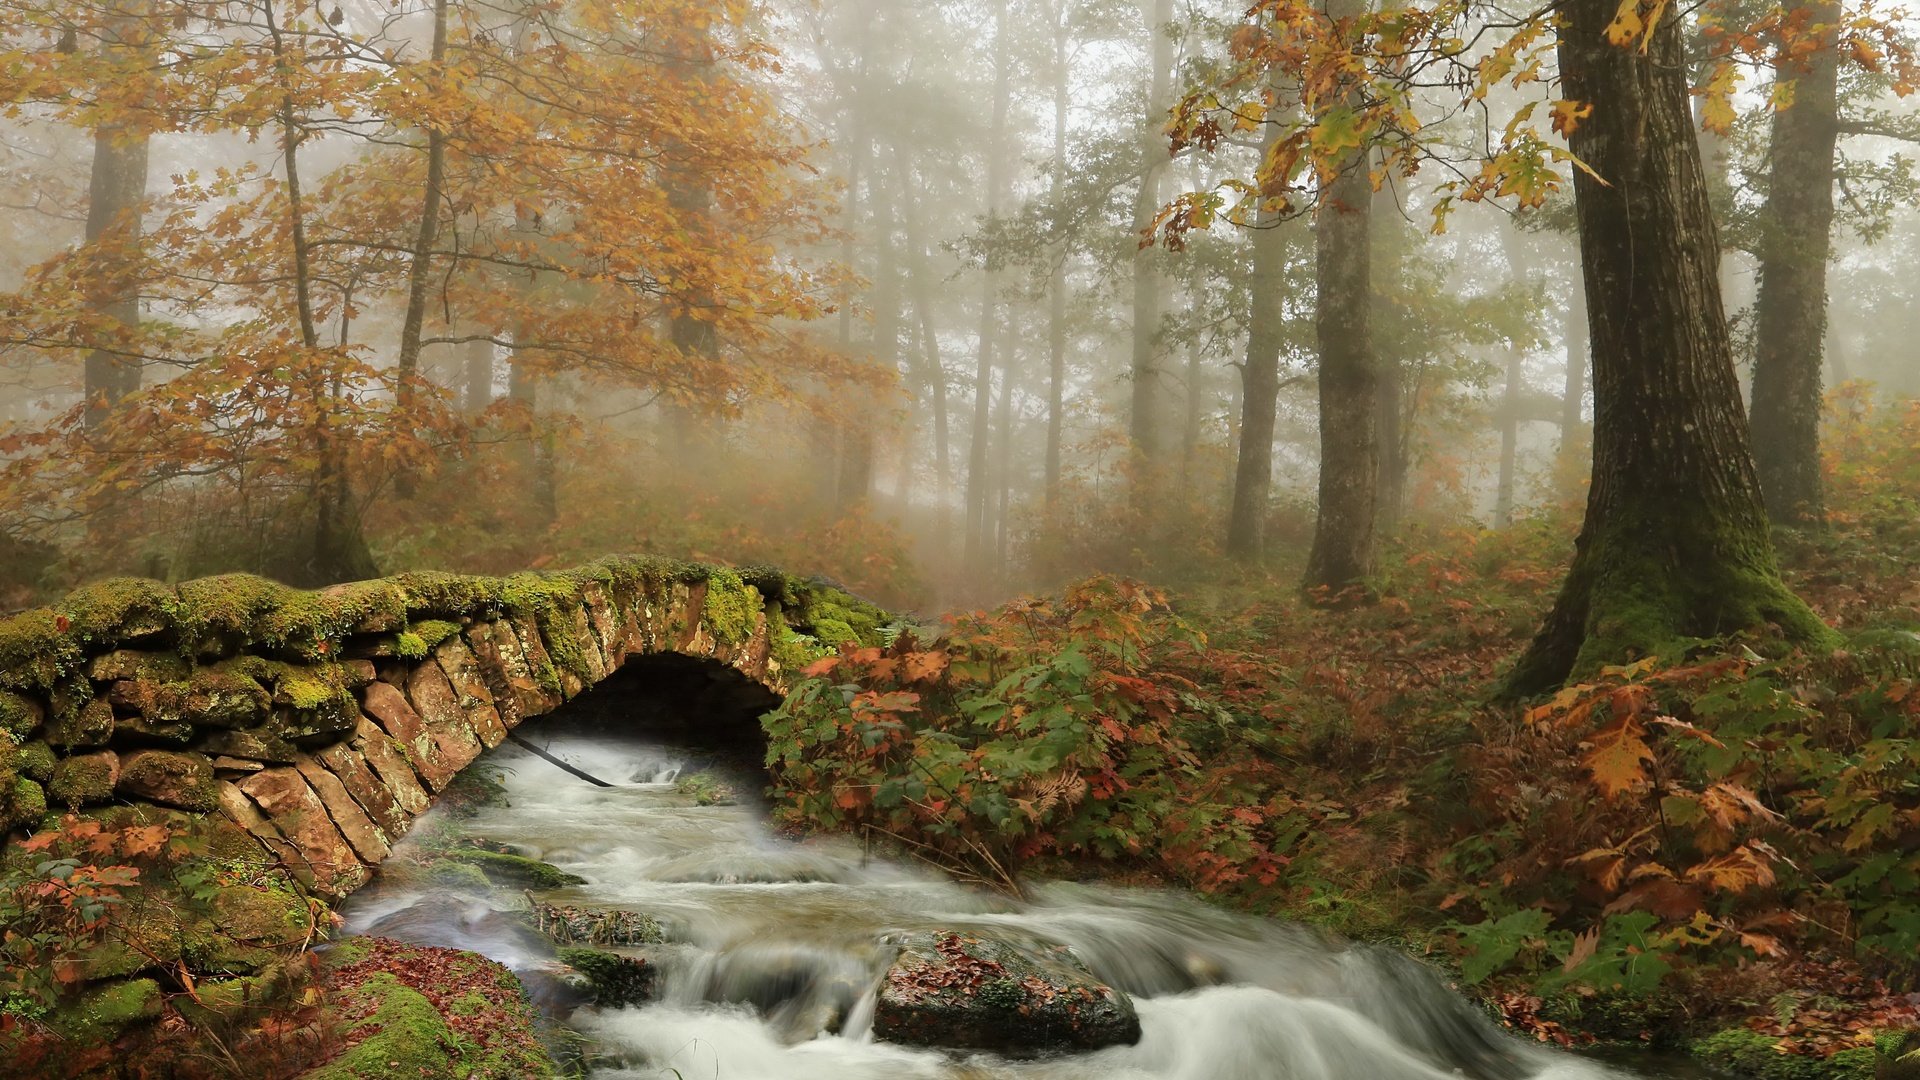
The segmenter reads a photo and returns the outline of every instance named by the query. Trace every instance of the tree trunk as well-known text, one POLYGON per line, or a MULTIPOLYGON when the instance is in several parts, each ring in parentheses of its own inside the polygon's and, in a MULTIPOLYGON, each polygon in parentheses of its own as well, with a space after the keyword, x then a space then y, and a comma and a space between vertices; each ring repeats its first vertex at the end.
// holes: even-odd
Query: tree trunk
MULTIPOLYGON (((89 246, 109 242, 130 256, 141 235, 141 213, 147 187, 149 137, 144 131, 118 125, 102 125, 95 133, 85 240, 89 246)), ((138 391, 142 380, 140 363, 119 350, 102 348, 91 351, 83 364, 87 406, 83 421, 89 430, 97 428, 123 398, 138 391)), ((117 272, 110 287, 89 298, 88 308, 130 329, 140 323, 138 285, 123 272, 117 272)))
MULTIPOLYGON (((88 309, 130 329, 139 325, 141 315, 138 283, 127 273, 142 234, 142 212, 147 194, 150 134, 138 125, 108 122, 96 128, 90 175, 88 211, 84 235, 87 246, 110 244, 116 251, 113 275, 96 294, 88 296, 88 309)), ((121 399, 140 390, 143 373, 138 359, 113 348, 96 348, 84 359, 85 428, 95 431, 121 399)), ((105 49, 142 49, 144 45, 138 19, 110 19, 105 49)), ((71 41, 63 42, 63 50, 71 49, 71 41)))
MULTIPOLYGON (((1376 532, 1385 534, 1398 526, 1404 510, 1408 463, 1408 420, 1405 396, 1405 372, 1408 349, 1406 342, 1392 341, 1384 348, 1376 338, 1374 360, 1378 374, 1376 409, 1378 467, 1376 485, 1376 532)), ((1369 258, 1372 311, 1391 316, 1393 306, 1405 292, 1411 232, 1392 191, 1384 188, 1373 194, 1371 232, 1374 248, 1369 258)))
MULTIPOLYGON (((1283 343, 1285 246, 1279 213, 1263 204, 1257 211, 1252 241, 1251 304, 1245 362, 1241 372, 1242 395, 1235 468, 1225 551, 1234 558, 1252 560, 1262 556, 1271 484, 1280 359, 1283 343)), ((1283 125, 1270 123, 1264 142, 1268 153, 1284 132, 1283 125)), ((1271 198, 1279 192, 1263 192, 1271 198)))
MULTIPOLYGON (((1045 457, 1045 504, 1050 510, 1057 504, 1060 492, 1064 397, 1066 370, 1066 251, 1064 242, 1052 255, 1054 262, 1048 281, 1048 327, 1049 387, 1045 457)), ((1067 151, 1066 131, 1070 98, 1070 26, 1064 2, 1055 15, 1054 50, 1053 142, 1050 177, 1050 201, 1059 213, 1066 183, 1067 151)))
POLYGON ((950 500, 953 475, 947 390, 947 375, 939 349, 927 252, 920 225, 919 207, 910 161, 897 142, 894 146, 894 157, 901 184, 901 221, 904 241, 911 261, 909 279, 919 332, 922 382, 931 396, 936 484, 936 510, 938 541, 944 550, 950 534, 950 500))
POLYGON ((1571 134, 1571 150, 1606 182, 1576 172, 1577 212, 1593 349, 1595 404, 1594 461, 1586 517, 1569 574, 1543 629, 1508 678, 1509 692, 1538 692, 1612 664, 1667 648, 1684 638, 1712 636, 1777 624, 1790 640, 1829 643, 1833 634, 1781 583, 1752 462, 1719 287, 1717 238, 1692 122, 1679 21, 1670 11, 1654 29, 1646 49, 1610 45, 1605 30, 1619 8, 1612 0, 1574 0, 1563 9, 1559 54, 1565 93, 1596 108, 1571 134))
MULTIPOLYGON (((1130 441, 1143 477, 1165 461, 1167 435, 1162 406, 1165 391, 1161 383, 1158 351, 1163 305, 1163 283, 1155 265, 1156 248, 1139 247, 1133 256, 1132 295, 1130 441)), ((1133 225, 1136 236, 1143 234, 1161 207, 1161 178, 1171 159, 1165 139, 1161 135, 1170 101, 1174 43, 1166 31, 1173 17, 1172 0, 1148 0, 1148 20, 1150 71, 1144 122, 1140 183, 1134 204, 1133 225)))
POLYGON ((1509 348, 1505 376, 1505 383, 1500 413, 1501 446, 1496 488, 1494 523, 1496 528, 1504 529, 1511 525, 1514 513, 1520 398, 1523 382, 1523 351, 1515 344, 1509 348))
POLYGON ((1800 60, 1782 60, 1777 75, 1779 86, 1791 88, 1791 104, 1774 115, 1769 192, 1761 223, 1751 424, 1756 469, 1769 516, 1776 523, 1796 525, 1818 524, 1824 517, 1823 485, 1819 457, 1819 428, 1822 406, 1822 360, 1827 318, 1827 274, 1834 212, 1833 164, 1838 134, 1838 60, 1833 43, 1842 8, 1835 0, 1820 0, 1790 8, 1792 16, 1804 16, 1821 39, 1820 49, 1800 60))
MULTIPOLYGON (((469 416, 477 416, 491 406, 493 391, 494 365, 494 342, 484 337, 464 343, 463 351, 463 409, 469 416)), ((484 334, 483 330, 476 328, 474 334, 484 334)))
POLYGON ((1316 219, 1317 337, 1319 356, 1319 414, 1321 454, 1318 491, 1318 517, 1303 587, 1330 600, 1351 593, 1371 572, 1376 509, 1378 375, 1370 337, 1370 187, 1366 153, 1349 160, 1325 193, 1316 219))
MULTIPOLYGON (((989 450, 992 384, 1000 272, 998 255, 990 252, 983 278, 974 391, 974 403, 966 484, 966 521, 962 564, 969 573, 978 574, 985 569, 989 538, 987 530, 991 484, 989 450)), ((996 67, 993 118, 988 140, 987 231, 991 236, 998 221, 1008 181, 1006 139, 1011 92, 1011 36, 1008 24, 1008 0, 999 0, 994 9, 994 63, 996 67)))
POLYGON ((1558 455, 1561 470, 1573 474, 1573 464, 1587 447, 1584 401, 1586 393, 1586 377, 1590 362, 1586 299, 1583 283, 1576 281, 1569 295, 1563 333, 1565 357, 1565 367, 1558 455))
MULTIPOLYGON (((404 418, 417 406, 417 387, 432 260, 437 242, 445 183, 446 133, 437 126, 426 131, 427 168, 420 215, 410 256, 407 297, 397 360, 399 376, 395 399, 404 418)), ((448 22, 447 0, 435 0, 430 60, 436 84, 446 55, 448 22)), ((412 494, 413 480, 410 469, 397 476, 397 489, 403 496, 412 494)))

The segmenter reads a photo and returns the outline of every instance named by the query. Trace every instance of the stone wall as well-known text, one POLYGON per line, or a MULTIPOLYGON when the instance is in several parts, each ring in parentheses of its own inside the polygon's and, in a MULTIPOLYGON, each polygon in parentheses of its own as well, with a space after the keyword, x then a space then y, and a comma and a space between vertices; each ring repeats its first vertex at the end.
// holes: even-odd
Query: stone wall
POLYGON ((872 639, 884 615, 834 589, 780 575, 622 556, 567 572, 487 578, 437 573, 411 574, 306 593, 243 574, 170 585, 140 580, 102 581, 56 605, 0 621, 0 830, 18 837, 65 811, 114 804, 146 805, 230 819, 322 899, 338 900, 363 883, 413 821, 463 768, 529 718, 550 712, 639 654, 670 652, 718 660, 779 693, 787 673, 845 639, 872 639))

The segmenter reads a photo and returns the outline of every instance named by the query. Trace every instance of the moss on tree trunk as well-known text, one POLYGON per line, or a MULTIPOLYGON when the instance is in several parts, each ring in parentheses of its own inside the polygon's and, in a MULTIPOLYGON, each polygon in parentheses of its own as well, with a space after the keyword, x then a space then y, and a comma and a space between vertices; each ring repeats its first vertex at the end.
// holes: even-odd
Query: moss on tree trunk
POLYGON ((1511 692, 1535 692, 1685 639, 1774 626, 1792 641, 1826 645, 1833 634, 1781 581, 1759 492, 1717 279, 1718 246, 1689 106, 1680 32, 1675 18, 1661 20, 1646 51, 1610 45, 1605 32, 1618 7, 1609 0, 1575 0, 1566 7, 1559 53, 1567 96, 1596 106, 1572 134, 1571 149, 1606 181, 1576 175, 1577 206, 1593 354, 1595 406, 1594 463, 1586 517, 1568 578, 1539 635, 1508 678, 1511 692))

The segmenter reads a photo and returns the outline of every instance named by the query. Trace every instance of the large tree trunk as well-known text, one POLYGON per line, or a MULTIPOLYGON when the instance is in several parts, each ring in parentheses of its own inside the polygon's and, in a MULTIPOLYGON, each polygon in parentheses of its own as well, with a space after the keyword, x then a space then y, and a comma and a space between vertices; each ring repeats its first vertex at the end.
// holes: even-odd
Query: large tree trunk
POLYGON ((1833 164, 1838 134, 1838 60, 1832 44, 1841 13, 1840 3, 1824 0, 1791 8, 1793 18, 1805 17, 1820 36, 1822 48, 1800 60, 1783 60, 1778 70, 1779 86, 1791 88, 1791 104, 1774 115, 1769 193, 1761 224, 1751 424, 1756 469, 1770 518, 1782 524, 1815 524, 1825 515, 1819 454, 1819 428, 1822 404, 1822 359, 1827 317, 1827 272, 1834 212, 1833 164))
POLYGON ((1691 638, 1776 625, 1795 641, 1829 641, 1832 633, 1781 583, 1756 481, 1719 288, 1717 238, 1691 118, 1679 21, 1670 10, 1654 29, 1646 50, 1609 44, 1605 30, 1619 6, 1612 0, 1574 0, 1564 8, 1559 53, 1565 93, 1596 108, 1571 134, 1571 150, 1605 181, 1576 173, 1577 212, 1592 341, 1596 409, 1593 470, 1586 517, 1569 575, 1540 633, 1508 679, 1510 692, 1533 692, 1691 638))
MULTIPOLYGON (((976 576, 985 570, 990 540, 988 529, 992 483, 989 453, 995 339, 999 320, 998 297, 1001 276, 998 255, 990 253, 983 278, 974 385, 974 403, 966 480, 966 521, 964 533, 963 567, 976 576)), ((988 140, 987 221, 989 234, 998 220, 1009 181, 1006 139, 1011 100, 1012 37, 1008 23, 1008 0, 999 0, 995 7, 994 53, 995 81, 993 118, 988 140)))
MULTIPOLYGON (((1160 254, 1153 247, 1140 247, 1133 256, 1131 356, 1130 439, 1142 477, 1165 461, 1168 437, 1162 404, 1166 395, 1159 368, 1159 333, 1163 310, 1163 282, 1153 260, 1160 254)), ((1170 102, 1174 44, 1166 31, 1173 17, 1172 0, 1147 0, 1150 68, 1143 137, 1140 183, 1136 193, 1133 222, 1136 235, 1144 233, 1161 207, 1161 179, 1171 159, 1162 132, 1170 102)))
MULTIPOLYGON (((89 246, 109 241, 130 255, 141 234, 140 215, 147 187, 149 137, 145 132, 104 124, 95 134, 85 238, 89 246)), ((98 428, 122 398, 140 390, 142 372, 138 360, 117 349, 102 348, 91 351, 83 364, 87 405, 83 421, 88 429, 98 428)), ((115 273, 112 286, 89 298, 88 308, 128 328, 139 325, 140 305, 137 285, 122 273, 115 273)))
MULTIPOLYGON (((141 215, 147 193, 150 137, 145 128, 123 123, 104 123, 96 129, 90 175, 88 212, 84 237, 88 246, 111 244, 118 254, 110 262, 116 271, 88 301, 88 309, 131 329, 141 322, 138 283, 126 272, 142 233, 141 215)), ((122 398, 139 391, 143 373, 138 359, 114 348, 96 348, 84 359, 85 425, 89 431, 98 428, 122 398)), ((141 49, 138 20, 115 20, 108 28, 117 35, 105 43, 108 49, 141 49)))
POLYGON ((1317 337, 1319 357, 1319 415, 1321 452, 1316 528, 1303 585, 1311 593, 1329 600, 1350 597, 1371 571, 1376 510, 1378 373, 1371 338, 1370 189, 1367 154, 1361 152, 1348 161, 1326 191, 1316 219, 1317 337))

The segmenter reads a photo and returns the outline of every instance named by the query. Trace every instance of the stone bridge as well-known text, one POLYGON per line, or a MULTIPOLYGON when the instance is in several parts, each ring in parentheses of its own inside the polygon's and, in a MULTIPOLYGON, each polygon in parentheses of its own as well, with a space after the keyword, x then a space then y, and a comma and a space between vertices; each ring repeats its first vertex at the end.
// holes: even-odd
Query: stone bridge
POLYGON ((241 574, 170 584, 118 578, 81 589, 57 604, 0 621, 0 831, 13 840, 66 812, 147 807, 163 817, 223 815, 313 894, 335 902, 366 881, 397 840, 462 769, 528 719, 550 712, 618 672, 632 679, 640 657, 696 657, 712 676, 757 683, 770 703, 791 671, 846 640, 875 640, 885 614, 830 587, 766 570, 738 570, 640 557, 614 557, 574 570, 493 578, 416 572, 309 592, 241 574))

